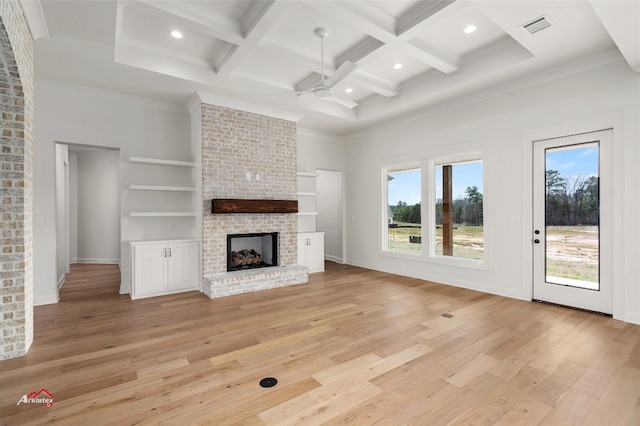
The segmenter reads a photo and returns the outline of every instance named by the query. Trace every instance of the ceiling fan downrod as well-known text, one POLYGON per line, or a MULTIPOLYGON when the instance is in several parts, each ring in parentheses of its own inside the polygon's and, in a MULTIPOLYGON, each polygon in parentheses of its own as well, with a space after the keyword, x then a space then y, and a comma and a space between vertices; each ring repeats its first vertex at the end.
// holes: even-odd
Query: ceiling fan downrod
POLYGON ((325 81, 326 83, 324 72, 324 39, 328 36, 328 32, 325 28, 319 27, 314 30, 315 34, 321 39, 321 78, 319 82, 314 86, 313 91, 314 95, 318 97, 327 97, 331 96, 331 90, 326 86, 325 81))

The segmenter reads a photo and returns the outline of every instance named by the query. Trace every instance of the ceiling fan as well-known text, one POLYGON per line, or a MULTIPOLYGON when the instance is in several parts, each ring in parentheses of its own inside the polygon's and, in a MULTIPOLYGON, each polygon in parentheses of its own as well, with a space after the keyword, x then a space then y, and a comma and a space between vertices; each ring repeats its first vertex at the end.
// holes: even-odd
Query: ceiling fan
POLYGON ((346 97, 338 95, 332 91, 332 88, 351 73, 355 69, 357 65, 350 61, 344 61, 338 68, 329 78, 325 78, 324 69, 324 40, 328 35, 328 31, 321 27, 314 30, 315 34, 321 39, 321 78, 312 85, 311 89, 295 92, 299 96, 307 96, 311 95, 317 98, 330 100, 336 102, 349 108, 353 108, 358 105, 356 102, 346 97))

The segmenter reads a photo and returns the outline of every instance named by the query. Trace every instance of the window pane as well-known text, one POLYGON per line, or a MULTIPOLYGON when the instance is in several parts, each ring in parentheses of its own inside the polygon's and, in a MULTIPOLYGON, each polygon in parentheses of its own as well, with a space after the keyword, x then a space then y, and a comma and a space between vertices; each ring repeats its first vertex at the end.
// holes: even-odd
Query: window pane
POLYGON ((557 284, 595 290, 599 290, 599 241, 600 237, 599 220, 599 147, 597 143, 589 143, 546 150, 546 163, 545 238, 546 283, 557 284))
POLYGON ((434 178, 436 190, 435 199, 435 214, 436 220, 435 239, 436 255, 443 256, 450 256, 469 259, 482 259, 484 250, 483 225, 483 189, 482 180, 483 171, 482 162, 478 161, 436 165, 434 178))
POLYGON ((421 228, 421 174, 420 169, 414 168, 410 169, 389 171, 387 175, 387 207, 388 249, 418 253, 421 251, 421 241, 422 237, 421 228))

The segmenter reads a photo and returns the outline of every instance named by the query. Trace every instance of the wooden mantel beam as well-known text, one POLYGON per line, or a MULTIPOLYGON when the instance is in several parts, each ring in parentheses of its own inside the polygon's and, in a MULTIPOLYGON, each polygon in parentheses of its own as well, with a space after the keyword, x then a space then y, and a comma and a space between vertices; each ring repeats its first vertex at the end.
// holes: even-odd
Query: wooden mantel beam
POLYGON ((298 213, 298 200, 282 200, 260 199, 213 199, 211 211, 214 214, 245 213, 298 213))

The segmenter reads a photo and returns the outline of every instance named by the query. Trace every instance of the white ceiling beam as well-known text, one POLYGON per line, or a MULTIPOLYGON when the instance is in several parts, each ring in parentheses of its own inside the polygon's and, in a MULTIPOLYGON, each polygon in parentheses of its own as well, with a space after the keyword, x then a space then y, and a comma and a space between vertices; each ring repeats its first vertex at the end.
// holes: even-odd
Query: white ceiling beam
MULTIPOLYGON (((310 6, 330 15, 350 26, 380 41, 392 49, 401 50, 430 67, 435 68, 445 73, 450 73, 458 70, 457 56, 452 52, 443 53, 444 47, 439 46, 437 51, 433 52, 429 51, 430 44, 422 40, 418 40, 414 44, 406 45, 407 38, 416 39, 416 34, 406 30, 400 38, 396 32, 397 21, 385 14, 372 5, 362 2, 348 2, 308 2, 310 6)), ((381 56, 375 52, 383 47, 382 46, 368 53, 376 57, 381 56)), ((412 21, 409 25, 413 28, 423 21, 412 21)), ((355 61, 350 58, 344 58, 360 65, 364 58, 355 61)), ((425 14, 421 18, 426 19, 425 14)))
POLYGON ((618 48, 634 72, 640 73, 640 2, 636 1, 620 2, 606 1, 598 1, 590 0, 591 6, 618 48))
POLYGON ((247 56, 251 55, 252 51, 256 48, 264 37, 284 15, 287 10, 292 6, 291 2, 279 0, 273 0, 266 2, 255 2, 247 12, 243 20, 244 24, 244 40, 235 48, 230 50, 226 56, 217 64, 216 72, 222 76, 227 76, 231 74, 247 56))
POLYGON ((357 76, 357 80, 355 80, 354 85, 363 89, 368 90, 386 97, 392 97, 399 94, 399 85, 396 83, 361 69, 356 69, 353 74, 357 76))
POLYGON ((310 96, 308 97, 298 97, 300 105, 309 110, 349 120, 356 120, 356 115, 355 110, 330 100, 310 96))
POLYGON ((420 34, 401 45, 404 50, 414 58, 439 70, 445 73, 451 73, 457 71, 459 67, 460 56, 448 49, 437 42, 424 35, 420 34))
POLYGON ((401 35, 415 28, 440 11, 455 2, 455 0, 442 0, 440 1, 433 0, 429 1, 423 1, 419 2, 412 8, 408 10, 401 16, 397 19, 396 30, 397 35, 401 35))
POLYGON ((371 37, 368 37, 345 52, 336 59, 337 63, 343 63, 346 61, 350 61, 362 65, 366 62, 370 62, 367 58, 370 56, 375 56, 377 51, 384 47, 385 44, 379 40, 371 37))
POLYGON ((121 35, 115 42, 115 50, 128 51, 134 50, 147 52, 151 55, 156 55, 160 58, 169 58, 173 61, 177 61, 203 68, 213 72, 213 64, 208 60, 177 52, 174 50, 168 49, 152 43, 144 41, 124 35, 121 35))
POLYGON ((322 13, 328 14, 339 20, 343 21, 347 25, 381 41, 385 41, 396 37, 396 21, 391 17, 372 5, 363 1, 355 2, 351 1, 323 2, 310 1, 305 3, 309 6, 315 8, 322 13))
MULTIPOLYGON (((259 43, 262 47, 274 50, 274 52, 282 53, 284 50, 288 61, 295 62, 314 72, 320 74, 321 70, 320 57, 320 50, 312 51, 299 48, 294 44, 286 40, 269 38, 271 39, 264 39, 259 43)), ((324 64, 325 72, 331 73, 335 71, 337 68, 335 59, 325 55, 324 64)))
POLYGON ((310 90, 321 78, 320 74, 316 73, 311 73, 306 77, 299 81, 294 85, 296 93, 297 92, 310 90))

